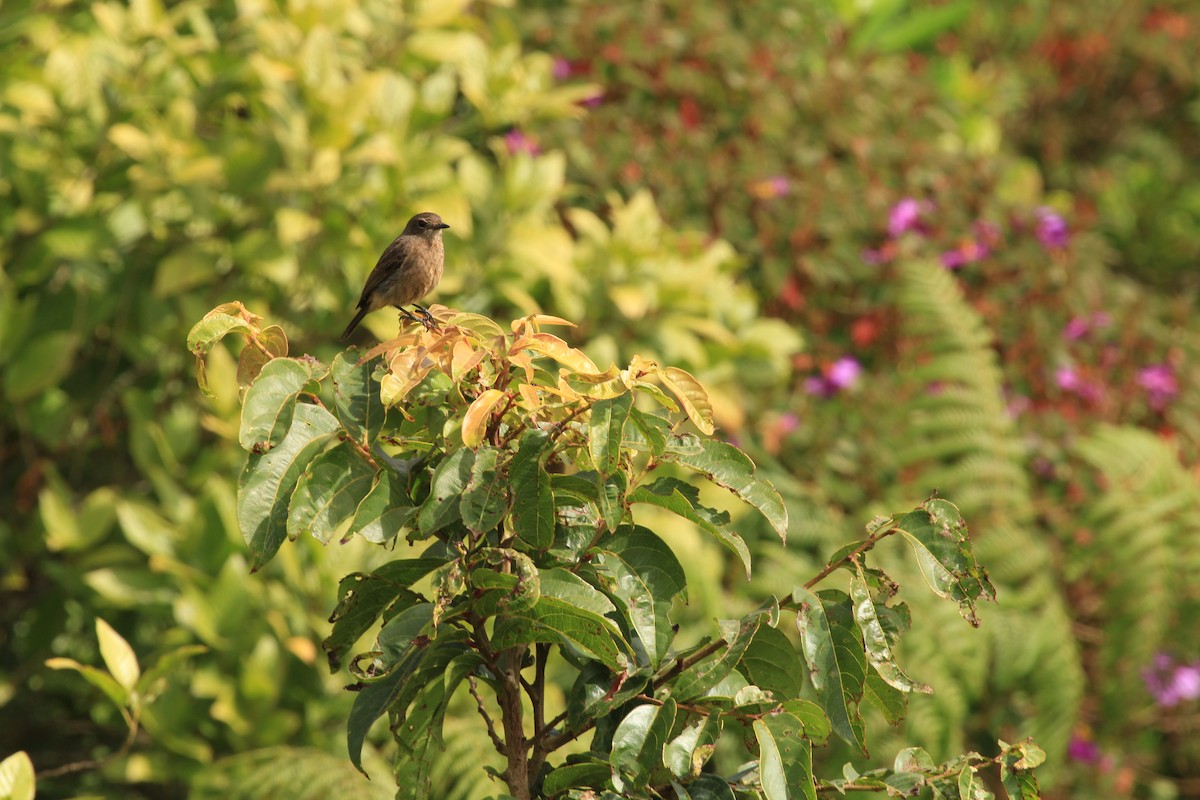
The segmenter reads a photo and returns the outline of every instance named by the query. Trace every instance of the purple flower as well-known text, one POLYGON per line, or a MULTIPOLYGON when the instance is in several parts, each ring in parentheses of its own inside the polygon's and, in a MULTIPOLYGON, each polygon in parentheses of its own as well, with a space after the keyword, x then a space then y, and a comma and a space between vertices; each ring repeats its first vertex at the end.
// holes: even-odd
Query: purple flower
POLYGON ((579 101, 579 105, 589 108, 597 107, 602 104, 604 97, 603 91, 600 91, 595 94, 579 101))
POLYGON ((1091 324, 1094 329, 1106 328, 1110 326, 1112 322, 1112 318, 1110 314, 1106 312, 1101 311, 1099 312, 1094 312, 1091 316, 1091 324))
POLYGON ((836 394, 836 389, 830 385, 824 376, 811 376, 805 379, 804 385, 805 391, 809 394, 814 396, 827 398, 836 394))
POLYGON ((851 389, 857 382, 862 372, 862 368, 858 361, 852 357, 846 356, 836 361, 830 368, 826 377, 831 386, 838 390, 851 389))
POLYGON ((1171 367, 1166 364, 1158 364, 1145 367, 1138 372, 1137 383, 1147 392, 1149 405, 1156 410, 1161 411, 1178 393, 1179 389, 1178 382, 1171 367))
POLYGON ((561 81, 565 80, 571 76, 572 72, 572 67, 569 61, 560 57, 553 58, 552 75, 556 80, 561 81))
POLYGON ((1066 247, 1069 241, 1069 231, 1064 218, 1051 209, 1043 206, 1036 209, 1035 214, 1037 219, 1035 233, 1042 245, 1048 249, 1061 249, 1066 247))
POLYGON ((957 248, 943 253, 940 258, 941 264, 948 269, 957 269, 967 264, 976 262, 986 257, 989 253, 989 247, 973 240, 966 240, 957 248))
POLYGON ((515 155, 519 153, 524 153, 530 155, 536 155, 541 151, 536 141, 526 135, 518 129, 514 128, 505 134, 504 141, 507 149, 510 155, 515 155))
POLYGON ((1068 745, 1067 755, 1072 760, 1090 764, 1098 763, 1101 755, 1098 745, 1090 738, 1076 733, 1071 739, 1068 745))
POLYGON ((1193 662, 1189 664, 1177 664, 1171 656, 1165 653, 1157 653, 1150 666, 1143 670, 1142 676, 1147 689, 1160 707, 1172 707, 1182 702, 1200 698, 1200 662, 1193 662))
POLYGON ((888 226, 888 234, 893 238, 897 238, 907 232, 921 232, 921 215, 930 208, 928 201, 920 201, 911 197, 906 197, 893 206, 889 213, 888 226))

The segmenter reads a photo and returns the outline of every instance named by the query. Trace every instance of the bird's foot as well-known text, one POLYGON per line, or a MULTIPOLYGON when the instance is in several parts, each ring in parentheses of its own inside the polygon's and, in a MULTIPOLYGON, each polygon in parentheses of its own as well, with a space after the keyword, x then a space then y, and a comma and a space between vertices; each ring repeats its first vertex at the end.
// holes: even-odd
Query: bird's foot
POLYGON ((440 330, 440 325, 430 312, 428 308, 421 306, 418 303, 415 307, 420 315, 419 322, 424 326, 427 331, 440 330))

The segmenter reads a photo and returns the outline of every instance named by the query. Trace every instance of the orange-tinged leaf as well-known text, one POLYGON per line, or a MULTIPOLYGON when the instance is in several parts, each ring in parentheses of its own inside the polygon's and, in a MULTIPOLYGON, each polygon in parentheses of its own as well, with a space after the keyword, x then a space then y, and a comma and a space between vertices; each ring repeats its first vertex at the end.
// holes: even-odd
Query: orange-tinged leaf
POLYGON ((538 411, 542 406, 542 401, 538 393, 538 388, 528 382, 517 386, 522 399, 521 406, 531 413, 538 411))
POLYGON ((658 375, 663 384, 678 398, 686 414, 703 434, 712 435, 715 429, 713 421, 713 408, 707 392, 696 378, 684 370, 674 367, 666 367, 659 370, 658 375))
POLYGON ((460 381, 465 374, 480 364, 488 354, 487 350, 474 348, 466 339, 462 338, 455 342, 452 349, 451 368, 451 377, 455 382, 460 381))
POLYGON ((541 333, 536 333, 520 337, 510 348, 510 353, 522 350, 530 350, 549 357, 571 370, 578 373, 595 374, 601 372, 592 361, 581 351, 568 345, 565 341, 551 334, 541 333))
POLYGON ((372 359, 380 355, 394 351, 403 348, 410 347, 417 343, 420 337, 417 333, 412 332, 402 334, 397 337, 386 342, 381 343, 369 349, 359 361, 359 363, 372 359))
POLYGON ((465 447, 478 448, 482 443, 492 412, 498 403, 506 397, 505 392, 495 389, 488 389, 479 395, 471 404, 464 415, 462 422, 462 437, 465 447))
POLYGON ((532 362, 532 357, 528 352, 522 351, 509 353, 509 361, 513 364, 520 367, 524 370, 526 381, 531 383, 534 380, 535 372, 532 362))
POLYGON ((555 325, 571 327, 578 327, 575 323, 557 316, 541 314, 533 314, 514 320, 511 325, 514 334, 522 334, 528 326, 532 328, 535 332, 539 330, 541 325, 555 325))

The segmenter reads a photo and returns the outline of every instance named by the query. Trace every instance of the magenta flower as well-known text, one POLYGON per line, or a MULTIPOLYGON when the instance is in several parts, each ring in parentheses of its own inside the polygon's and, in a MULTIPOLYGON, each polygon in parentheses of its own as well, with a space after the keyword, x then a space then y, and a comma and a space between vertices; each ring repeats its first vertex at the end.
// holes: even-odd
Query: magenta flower
POLYGON ((530 155, 536 155, 540 152, 540 148, 536 141, 526 135, 518 129, 514 128, 505 134, 504 140, 507 151, 511 155, 515 155, 519 153, 524 153, 530 155))
POLYGON ((786 412, 779 417, 778 423, 780 431, 785 434, 790 433, 799 428, 800 422, 799 416, 793 412, 786 412))
POLYGON ((1061 389, 1065 391, 1072 392, 1077 390, 1083 385, 1083 381, 1074 367, 1066 366, 1057 369, 1055 375, 1056 385, 1061 389))
POLYGON ((836 361, 819 376, 812 376, 806 379, 804 385, 805 391, 811 395, 828 398, 834 396, 840 392, 854 387, 857 383, 862 371, 862 367, 857 360, 849 356, 844 356, 836 361))
POLYGON ((924 213, 930 210, 930 204, 926 201, 920 201, 911 197, 906 197, 893 206, 889 213, 888 226, 889 237, 896 238, 910 231, 922 233, 921 218, 924 213))
POLYGON ((1100 749, 1094 740, 1078 734, 1073 735, 1068 745, 1067 755, 1072 760, 1090 764, 1098 763, 1101 756, 1100 749))
POLYGON ((594 108, 600 106, 604 99, 604 94, 602 90, 593 95, 579 101, 579 105, 589 108, 594 108))
POLYGON ((572 72, 572 67, 569 61, 560 57, 553 58, 552 71, 552 75, 556 80, 561 81, 565 80, 571 76, 572 72))
POLYGON ((852 388, 856 385, 862 371, 862 367, 857 360, 852 357, 848 356, 841 358, 832 365, 828 372, 827 379, 831 385, 840 390, 852 388))
POLYGON ((1064 218, 1048 207, 1039 207, 1035 212, 1036 220, 1035 234, 1043 246, 1051 250, 1065 248, 1069 241, 1069 231, 1064 218))
POLYGON ((1187 664, 1179 664, 1167 653, 1157 653, 1152 661, 1151 665, 1142 672, 1143 681, 1158 705, 1162 707, 1172 707, 1182 702, 1200 698, 1200 661, 1187 664))
POLYGON ((1091 322, 1088 318, 1082 317, 1073 317, 1063 329, 1063 338, 1069 341, 1076 341, 1086 336, 1091 331, 1091 322))
POLYGON ((1166 364, 1158 364, 1145 367, 1138 372, 1137 383, 1148 393, 1148 401, 1151 407, 1159 411, 1163 410, 1170 401, 1175 398, 1179 390, 1178 382, 1171 367, 1166 364))

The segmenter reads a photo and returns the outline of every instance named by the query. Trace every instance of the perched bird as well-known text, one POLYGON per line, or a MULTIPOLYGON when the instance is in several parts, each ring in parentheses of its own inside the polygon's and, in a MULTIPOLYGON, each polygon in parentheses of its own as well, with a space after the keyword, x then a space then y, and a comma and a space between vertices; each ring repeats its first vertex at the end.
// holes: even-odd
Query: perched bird
POLYGON ((343 340, 349 336, 368 313, 390 305, 398 308, 402 317, 420 322, 427 328, 437 327, 428 309, 415 303, 436 288, 443 274, 444 254, 442 230, 450 227, 436 213, 422 212, 411 218, 400 235, 386 248, 368 277, 357 305, 358 311, 342 335, 343 340), (412 303, 420 313, 420 318, 403 308, 412 303))

